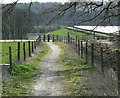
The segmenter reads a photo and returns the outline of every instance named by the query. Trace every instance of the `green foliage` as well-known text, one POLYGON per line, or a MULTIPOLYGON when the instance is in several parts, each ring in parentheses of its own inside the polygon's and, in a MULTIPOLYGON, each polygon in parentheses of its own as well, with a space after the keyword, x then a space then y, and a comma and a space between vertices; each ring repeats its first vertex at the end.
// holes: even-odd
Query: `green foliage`
POLYGON ((17 65, 14 66, 12 71, 12 75, 16 76, 22 73, 27 74, 25 73, 30 73, 31 71, 35 69, 35 67, 27 64, 23 64, 25 65, 21 65, 15 66, 17 65))

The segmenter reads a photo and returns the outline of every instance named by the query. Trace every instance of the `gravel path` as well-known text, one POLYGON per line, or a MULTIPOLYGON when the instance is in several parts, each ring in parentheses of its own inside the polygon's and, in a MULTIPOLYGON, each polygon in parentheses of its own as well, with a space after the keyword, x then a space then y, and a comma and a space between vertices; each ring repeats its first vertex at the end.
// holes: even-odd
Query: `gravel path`
POLYGON ((62 89, 60 81, 61 81, 62 77, 61 75, 57 74, 57 72, 58 72, 61 70, 60 66, 57 62, 57 60, 59 56, 60 52, 60 48, 56 45, 51 42, 47 43, 50 47, 52 51, 47 55, 45 57, 40 64, 40 71, 41 75, 36 79, 35 80, 33 84, 33 88, 32 93, 33 96, 58 96, 62 95, 62 93, 63 89, 62 89))

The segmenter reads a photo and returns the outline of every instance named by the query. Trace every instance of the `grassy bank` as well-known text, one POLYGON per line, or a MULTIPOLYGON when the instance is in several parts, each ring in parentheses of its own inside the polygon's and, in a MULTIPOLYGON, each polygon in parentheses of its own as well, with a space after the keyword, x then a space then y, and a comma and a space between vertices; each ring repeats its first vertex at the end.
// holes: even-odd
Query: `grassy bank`
POLYGON ((55 35, 66 36, 67 36, 67 35, 69 31, 70 36, 74 38, 76 38, 76 34, 80 39, 92 39, 93 37, 94 36, 89 36, 81 32, 73 31, 74 30, 70 30, 63 28, 61 28, 57 30, 52 32, 51 33, 55 35))
POLYGON ((28 90, 31 86, 31 84, 32 78, 36 76, 38 67, 39 65, 39 63, 41 59, 42 58, 49 52, 49 48, 47 44, 45 43, 44 42, 42 46, 43 48, 39 53, 29 60, 29 62, 25 64, 19 65, 15 65, 13 66, 12 75, 12 79, 7 81, 3 81, 3 96, 23 96, 30 95, 28 91, 28 90))
POLYGON ((87 88, 86 87, 83 81, 81 80, 87 77, 86 76, 94 70, 95 69, 90 67, 92 66, 86 64, 84 60, 79 57, 71 47, 63 43, 57 42, 54 43, 60 46, 62 50, 61 49, 61 54, 59 60, 60 64, 62 65, 62 69, 63 69, 62 73, 64 77, 64 80, 62 82, 64 86, 63 87, 65 90, 65 95, 70 96, 86 96, 91 94, 90 90, 87 88))

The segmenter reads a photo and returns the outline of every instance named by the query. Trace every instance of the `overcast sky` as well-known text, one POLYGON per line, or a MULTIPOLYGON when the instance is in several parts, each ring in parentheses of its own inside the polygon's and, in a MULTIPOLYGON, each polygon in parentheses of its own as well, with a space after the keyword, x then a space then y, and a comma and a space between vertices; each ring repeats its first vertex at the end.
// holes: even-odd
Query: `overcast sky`
MULTIPOLYGON (((62 2, 63 3, 69 1, 67 0, 32 0, 33 3, 34 2, 62 2)), ((2 3, 11 3, 17 0, 2 0, 2 3)), ((31 0, 19 0, 19 2, 23 3, 27 3, 31 2, 31 0)))
MULTIPOLYGON (((81 1, 79 2, 88 1, 103 1, 101 0, 19 0, 19 4, 20 2, 23 3, 28 3, 32 1, 33 2, 62 2, 62 3, 70 1, 81 1)), ((4 3, 11 3, 17 0, 1 0, 3 4, 4 3)), ((103 0, 106 1, 114 1, 114 0, 103 0)), ((119 1, 120 0, 116 0, 115 1, 119 1)))

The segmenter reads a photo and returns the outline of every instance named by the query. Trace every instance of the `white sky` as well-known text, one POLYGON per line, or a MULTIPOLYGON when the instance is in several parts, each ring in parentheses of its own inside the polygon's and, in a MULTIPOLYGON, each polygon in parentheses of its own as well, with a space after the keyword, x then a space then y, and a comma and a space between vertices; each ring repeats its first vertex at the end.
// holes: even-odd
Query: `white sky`
MULTIPOLYGON (((33 2, 37 2, 35 1, 40 2, 62 2, 62 3, 71 1, 75 1, 80 2, 87 1, 91 2, 89 1, 103 1, 101 0, 19 0, 19 4, 20 2, 23 3, 28 3, 32 1, 33 2)), ((2 3, 11 3, 15 1, 18 1, 16 0, 1 0, 2 3)), ((114 0, 103 0, 106 1, 114 1, 114 0)), ((119 1, 120 0, 116 0, 115 1, 119 1)))
MULTIPOLYGON (((19 0, 19 4, 20 2, 23 3, 28 3, 32 1, 33 2, 60 2, 65 3, 63 2, 68 2, 70 0, 19 0)), ((2 3, 11 3, 15 1, 18 1, 16 0, 2 0, 2 3)))

